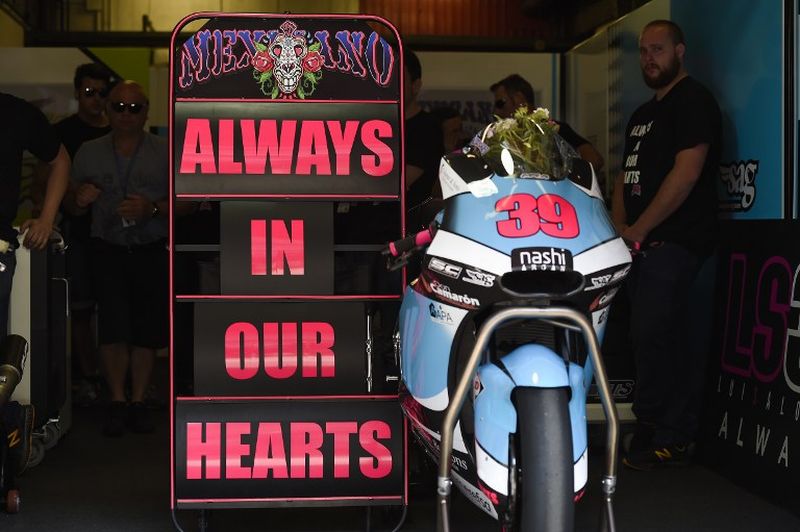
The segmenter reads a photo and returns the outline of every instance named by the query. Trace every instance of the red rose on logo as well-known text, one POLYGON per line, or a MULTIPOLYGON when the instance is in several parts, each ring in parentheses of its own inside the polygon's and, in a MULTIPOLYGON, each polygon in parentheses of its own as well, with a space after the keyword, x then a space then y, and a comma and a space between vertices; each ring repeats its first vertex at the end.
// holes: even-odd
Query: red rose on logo
POLYGON ((318 51, 312 51, 307 54, 303 60, 302 66, 305 71, 314 73, 320 70, 322 66, 322 58, 318 51))
POLYGON ((253 67, 260 72, 265 72, 272 69, 273 65, 272 59, 266 51, 259 51, 253 58, 252 63, 253 67))

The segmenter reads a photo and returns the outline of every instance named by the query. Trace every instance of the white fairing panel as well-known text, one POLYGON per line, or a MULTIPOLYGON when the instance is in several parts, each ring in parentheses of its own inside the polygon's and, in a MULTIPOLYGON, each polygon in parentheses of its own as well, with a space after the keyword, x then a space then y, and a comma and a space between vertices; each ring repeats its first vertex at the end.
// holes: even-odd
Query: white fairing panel
POLYGON ((631 262, 631 255, 624 242, 621 238, 616 238, 599 245, 592 248, 579 254, 574 257, 574 269, 584 274, 626 264, 631 262))
POLYGON ((510 256, 453 233, 439 229, 426 254, 467 264, 479 265, 482 270, 500 276, 511 270, 511 260, 510 256))

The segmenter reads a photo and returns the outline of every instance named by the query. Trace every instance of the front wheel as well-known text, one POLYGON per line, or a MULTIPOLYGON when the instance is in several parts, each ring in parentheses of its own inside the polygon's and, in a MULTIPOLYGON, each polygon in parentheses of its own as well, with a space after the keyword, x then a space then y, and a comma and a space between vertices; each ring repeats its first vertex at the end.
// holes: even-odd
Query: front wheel
POLYGON ((574 473, 572 436, 568 401, 568 390, 564 388, 516 388, 515 399, 517 414, 517 457, 518 483, 516 529, 520 532, 544 531, 553 532, 574 532, 574 473))

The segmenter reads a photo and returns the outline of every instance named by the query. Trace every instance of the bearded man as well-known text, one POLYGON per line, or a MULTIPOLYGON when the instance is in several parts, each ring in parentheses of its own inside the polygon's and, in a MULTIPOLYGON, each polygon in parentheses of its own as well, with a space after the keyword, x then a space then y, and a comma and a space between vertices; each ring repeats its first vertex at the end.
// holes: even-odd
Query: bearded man
POLYGON ((633 407, 638 423, 631 449, 623 461, 630 468, 645 470, 665 465, 685 464, 688 460, 688 449, 697 432, 705 357, 688 347, 685 317, 693 284, 702 265, 713 251, 716 233, 717 209, 716 185, 721 150, 721 114, 714 96, 700 83, 688 75, 684 65, 686 46, 682 30, 672 21, 657 20, 647 24, 640 34, 640 64, 645 84, 655 91, 654 97, 634 111, 627 127, 622 171, 617 178, 613 194, 613 220, 622 236, 641 250, 636 256, 626 285, 631 305, 630 332, 637 372, 636 391, 633 407))

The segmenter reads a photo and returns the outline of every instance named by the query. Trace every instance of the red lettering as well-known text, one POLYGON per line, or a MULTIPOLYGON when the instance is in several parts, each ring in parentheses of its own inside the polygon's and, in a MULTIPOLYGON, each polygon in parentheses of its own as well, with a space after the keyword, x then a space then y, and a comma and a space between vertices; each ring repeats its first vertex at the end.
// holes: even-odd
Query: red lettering
POLYGON ((242 443, 242 436, 250 433, 251 426, 249 422, 232 422, 226 424, 226 479, 247 479, 251 478, 251 468, 241 466, 242 457, 246 455, 250 456, 250 446, 242 443))
POLYGON ((183 148, 181 158, 180 173, 188 174, 196 173, 196 168, 199 163, 201 173, 206 174, 212 174, 216 173, 216 167, 214 153, 214 149, 210 127, 210 123, 208 119, 196 118, 189 118, 186 123, 186 129, 183 148))
POLYGON ((253 478, 268 478, 270 470, 272 472, 272 478, 279 479, 284 479, 288 478, 287 466, 281 426, 279 422, 265 422, 258 425, 258 434, 256 444, 253 470, 252 475, 253 478))
POLYGON ((537 198, 529 194, 517 193, 502 198, 496 202, 495 208, 496 212, 508 212, 508 219, 496 221, 498 234, 511 238, 522 238, 531 236, 541 231, 552 237, 570 239, 576 237, 580 232, 577 216, 575 209, 568 201, 558 195, 550 194, 541 195, 537 198))
POLYGON ((316 175, 331 175, 330 160, 327 139, 326 130, 323 122, 318 120, 309 120, 302 122, 298 148, 296 174, 307 175, 311 174, 311 167, 316 165, 316 175))
POLYGON ((187 479, 192 480, 205 478, 210 479, 220 479, 221 466, 221 423, 187 423, 186 460, 186 469, 187 479), (203 428, 205 424, 206 438, 203 438, 203 428), (205 459, 205 475, 203 475, 203 463, 205 459))
POLYGON ((288 265, 289 275, 304 275, 304 223, 303 219, 291 220, 291 234, 284 220, 271 220, 272 241, 271 245, 272 275, 284 275, 284 262, 288 265))
POLYGON ((323 456, 320 448, 323 442, 323 430, 317 423, 295 422, 290 425, 291 441, 291 478, 323 478, 323 456), (308 463, 308 476, 306 476, 306 463, 308 463))
POLYGON ((268 157, 270 161, 271 173, 277 175, 285 175, 291 173, 291 169, 297 120, 286 120, 282 121, 279 144, 276 120, 270 119, 260 120, 258 136, 256 141, 255 121, 251 119, 242 119, 241 124, 245 173, 250 174, 264 174, 268 157))
POLYGON ((329 421, 323 425, 313 422, 259 422, 237 421, 225 422, 187 423, 186 463, 187 480, 221 479, 222 437, 225 444, 225 479, 306 479, 322 479, 325 472, 324 466, 323 445, 327 453, 333 452, 333 478, 340 479, 351 478, 351 437, 357 434, 361 449, 370 455, 359 457, 359 471, 365 478, 374 479, 384 478, 392 472, 393 458, 388 448, 377 440, 391 439, 391 426, 380 420, 371 420, 360 425, 355 421, 329 421), (284 429, 289 431, 289 455, 287 455, 284 429), (255 443, 245 443, 254 435, 255 443), (248 465, 251 458, 253 466, 248 465))
POLYGON ((359 122, 354 120, 346 121, 344 131, 342 131, 342 126, 341 122, 332 120, 327 122, 328 127, 336 156, 336 175, 350 175, 350 159, 352 148, 358 128, 359 122))
POLYGON ((231 119, 219 119, 219 127, 218 158, 219 164, 219 173, 224 174, 241 174, 242 170, 242 163, 234 160, 234 121, 231 119))
POLYGON ((394 155, 388 145, 378 139, 381 138, 392 138, 392 127, 390 123, 382 120, 370 120, 363 124, 361 132, 361 138, 362 142, 367 149, 373 152, 374 155, 362 155, 361 158, 362 167, 367 174, 374 177, 379 177, 387 174, 392 170, 394 163, 394 155))
POLYGON ((251 220, 251 275, 267 275, 266 255, 267 242, 266 220, 251 220))
POLYGON ((332 348, 335 342, 335 333, 333 328, 329 323, 315 322, 307 322, 302 324, 302 351, 303 355, 302 368, 302 376, 306 378, 318 376, 317 357, 319 357, 319 365, 322 377, 335 377, 335 357, 332 348))
POLYGON ((325 430, 327 434, 332 434, 334 438, 334 478, 350 478, 349 464, 350 450, 350 435, 358 433, 358 424, 355 422, 327 422, 325 430))
POLYGON ((298 328, 298 322, 263 322, 263 340, 254 324, 243 322, 237 322, 230 325, 225 331, 225 367, 229 376, 237 380, 245 380, 253 378, 257 375, 260 365, 259 356, 263 357, 265 374, 272 379, 286 379, 296 375, 298 366, 302 359, 302 378, 335 378, 335 330, 329 322, 302 322, 298 328))
POLYGON ((368 152, 361 156, 361 167, 368 176, 381 177, 391 172, 394 167, 394 154, 385 140, 393 137, 393 124, 384 120, 369 120, 361 124, 356 120, 301 120, 299 139, 297 139, 297 120, 282 120, 280 124, 274 119, 259 119, 257 127, 255 119, 238 119, 241 132, 242 160, 236 161, 237 144, 236 119, 217 119, 218 139, 213 137, 209 118, 187 118, 179 173, 189 174, 198 173, 207 174, 231 174, 284 175, 290 174, 327 176, 332 174, 329 138, 335 154, 335 175, 350 175, 353 150, 360 125, 360 140, 368 152))
POLYGON ((360 471, 366 478, 375 479, 386 477, 390 474, 392 467, 392 455, 388 448, 382 444, 377 442, 376 439, 387 439, 391 438, 391 428, 387 423, 377 420, 373 420, 364 423, 359 430, 359 442, 362 448, 374 458, 362 457, 359 460, 360 471))
POLYGON ((277 379, 287 379, 296 373, 298 362, 297 339, 297 323, 281 323, 281 334, 279 339, 278 330, 278 323, 264 323, 264 356, 265 372, 269 377, 277 379))
POLYGON ((245 380, 253 377, 257 374, 259 367, 259 337, 257 328, 250 323, 238 322, 230 325, 227 329, 225 335, 225 364, 228 375, 234 379, 245 380))

